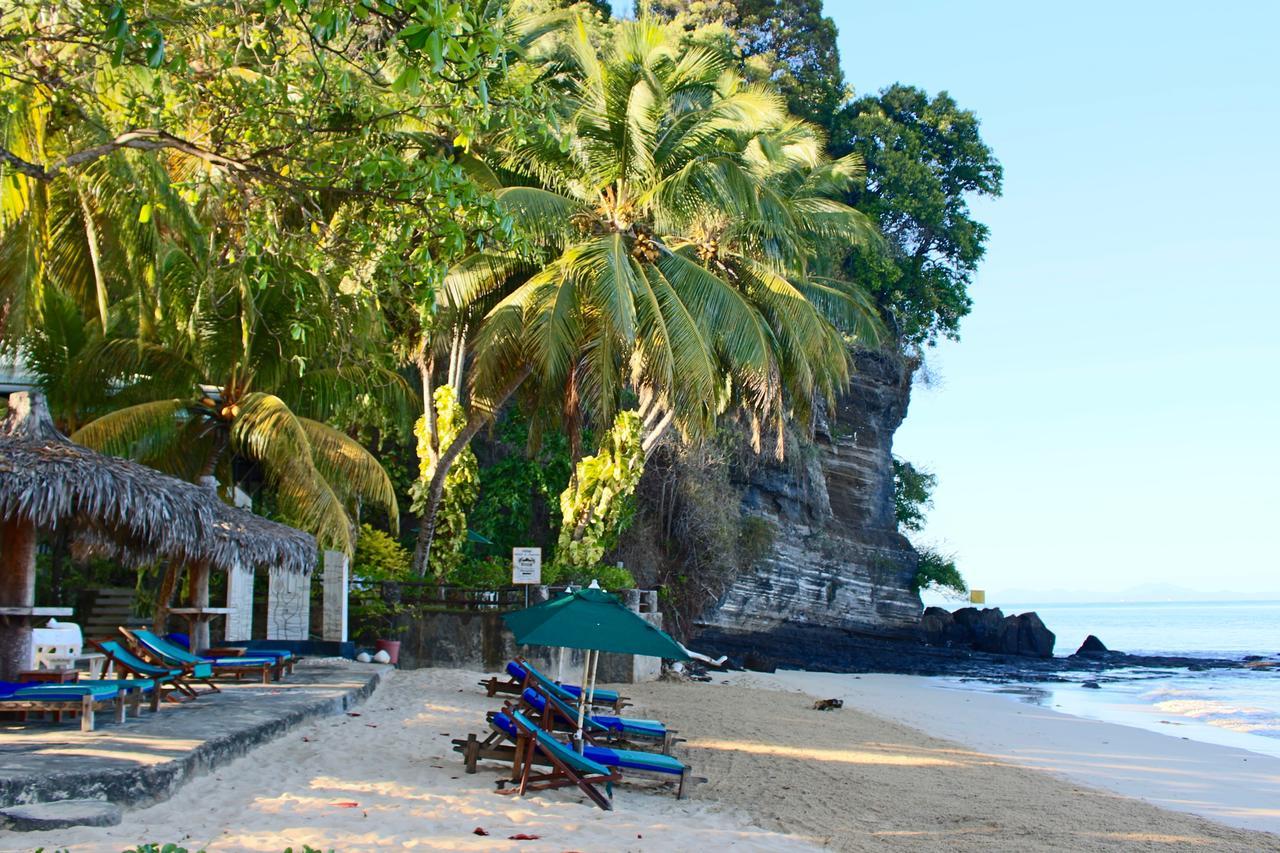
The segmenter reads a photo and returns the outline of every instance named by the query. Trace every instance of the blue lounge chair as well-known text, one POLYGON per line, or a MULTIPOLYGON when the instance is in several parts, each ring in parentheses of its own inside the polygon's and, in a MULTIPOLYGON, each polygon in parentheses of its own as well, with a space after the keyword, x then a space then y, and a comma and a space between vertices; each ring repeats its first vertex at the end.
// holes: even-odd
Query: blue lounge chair
POLYGON ((95 647, 106 657, 101 671, 105 674, 110 669, 115 669, 137 680, 146 679, 156 682, 165 701, 182 702, 181 695, 194 700, 199 694, 187 683, 182 669, 154 665, 139 658, 117 641, 111 640, 89 641, 95 647))
POLYGON ((22 683, 5 683, 0 690, 0 711, 16 711, 24 714, 31 711, 53 712, 56 721, 65 713, 80 714, 82 731, 94 731, 97 711, 112 710, 116 722, 123 722, 127 705, 134 706, 130 709, 136 716, 142 694, 142 689, 125 689, 116 684, 99 685, 91 681, 64 684, 22 683))
MULTIPOLYGON (((463 740, 453 740, 453 750, 463 754, 467 773, 476 773, 478 760, 484 759, 512 763, 515 773, 521 772, 520 762, 545 764, 550 763, 545 750, 535 752, 528 758, 527 731, 539 730, 529 718, 508 704, 504 710, 490 717, 491 734, 482 741, 474 734, 463 740), (517 716, 525 721, 526 733, 522 733, 517 716)), ((649 774, 662 778, 678 777, 676 797, 683 799, 690 768, 674 757, 663 754, 620 749, 589 742, 584 745, 582 758, 619 772, 624 770, 649 774)), ((540 748, 545 741, 551 741, 573 753, 572 748, 562 743, 549 732, 541 731, 540 748)))
MULTIPOLYGON (((252 657, 270 657, 283 664, 286 673, 292 673, 294 664, 299 658, 292 652, 284 649, 256 648, 248 649, 247 645, 237 642, 225 644, 222 648, 227 649, 247 648, 245 653, 252 657)), ((185 634, 171 632, 165 635, 164 639, 184 650, 195 652, 192 648, 189 636, 185 634)))
MULTIPOLYGON (((588 713, 583 716, 584 730, 598 739, 625 742, 639 741, 656 742, 663 753, 669 754, 671 745, 676 741, 675 732, 666 728, 661 721, 588 713)), ((527 686, 521 697, 524 704, 538 713, 543 728, 554 731, 568 731, 577 729, 578 709, 553 694, 541 692, 536 688, 527 686)))
POLYGON ((519 786, 513 792, 524 796, 528 790, 542 790, 575 785, 603 810, 612 810, 612 783, 622 778, 619 769, 611 769, 555 739, 550 733, 541 730, 518 710, 507 705, 508 720, 517 731, 516 755, 518 776, 519 786), (551 764, 552 770, 546 773, 533 773, 536 754, 545 760, 537 763, 551 764), (596 786, 605 783, 606 791, 602 794, 596 786))
MULTIPOLYGON (((576 704, 583 688, 576 685, 558 683, 542 673, 526 660, 518 658, 506 665, 506 670, 512 679, 508 681, 502 681, 495 676, 479 683, 486 688, 489 697, 501 693, 519 696, 526 687, 534 686, 556 696, 569 704, 576 704)), ((591 695, 591 704, 595 706, 610 707, 620 712, 630 702, 615 691, 598 687, 591 695)))
POLYGON ((247 674, 260 674, 263 685, 279 679, 283 665, 273 657, 241 656, 223 658, 199 656, 161 638, 149 630, 141 629, 128 629, 121 626, 120 630, 137 650, 156 664, 181 669, 187 679, 203 683, 216 693, 220 689, 210 680, 216 676, 240 678, 247 674))

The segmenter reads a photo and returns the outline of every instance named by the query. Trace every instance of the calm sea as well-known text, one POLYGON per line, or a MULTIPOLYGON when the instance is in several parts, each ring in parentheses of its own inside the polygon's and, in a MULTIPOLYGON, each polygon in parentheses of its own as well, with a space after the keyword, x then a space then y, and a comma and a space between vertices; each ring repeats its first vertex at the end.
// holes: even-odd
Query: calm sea
MULTIPOLYGON (((1280 669, 1209 671, 1145 668, 1107 672, 1104 676, 1082 675, 1073 683, 989 686, 985 688, 1070 714, 1150 729, 1164 734, 1222 744, 1280 757, 1280 669), (1101 689, 1084 688, 1083 681, 1097 679, 1101 689)), ((1089 633, 1095 634, 1111 649, 1133 653, 1236 658, 1255 654, 1273 660, 1280 656, 1280 601, 1248 602, 1168 602, 1046 605, 1000 603, 1006 614, 1035 610, 1057 637, 1056 649, 1059 655, 1071 654, 1089 633)))

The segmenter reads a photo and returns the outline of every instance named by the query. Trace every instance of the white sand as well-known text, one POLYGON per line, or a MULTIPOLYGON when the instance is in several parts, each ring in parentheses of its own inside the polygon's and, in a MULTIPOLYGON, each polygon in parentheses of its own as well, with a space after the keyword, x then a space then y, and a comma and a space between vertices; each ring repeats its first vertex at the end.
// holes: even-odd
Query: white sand
POLYGON ((852 676, 821 673, 782 672, 774 676, 745 675, 743 680, 845 700, 846 705, 893 719, 936 736, 949 739, 1015 764, 1052 771, 1080 782, 1155 803, 1165 808, 1197 814, 1234 826, 1280 834, 1280 758, 1178 737, 1127 726, 1085 719, 975 691, 948 688, 931 679, 909 676, 885 675, 852 676))
POLYGON ((183 787, 171 800, 149 808, 128 811, 120 827, 36 833, 0 833, 0 851, 69 848, 73 851, 118 851, 142 842, 176 842, 192 850, 277 851, 304 845, 342 852, 397 849, 562 851, 723 849, 737 851, 810 850, 810 844, 756 828, 742 811, 706 801, 678 800, 666 789, 616 788, 613 813, 592 806, 576 789, 540 793, 523 799, 494 793, 500 765, 483 762, 477 775, 465 774, 460 756, 451 751, 450 739, 487 733, 484 713, 500 704, 477 686, 480 673, 437 669, 395 672, 354 715, 322 719, 295 728, 277 740, 183 787), (517 832, 542 836, 536 841, 506 840, 517 832), (472 834, 480 826, 489 836, 472 834))
MULTIPOLYGON (((479 674, 446 670, 398 672, 353 716, 326 719, 299 727, 248 756, 186 786, 169 802, 127 813, 122 827, 0 836, 0 850, 68 847, 74 851, 119 850, 142 841, 177 842, 193 849, 282 851, 286 846, 354 851, 400 849, 579 851, 801 850, 820 845, 846 850, 1118 850, 1141 849, 1280 850, 1280 837, 1233 828, 1080 785, 1026 766, 1026 746, 994 743, 1002 732, 1039 737, 1018 727, 1027 709, 1001 698, 933 689, 923 680, 792 674, 731 676, 739 685, 659 683, 624 687, 640 704, 634 716, 659 716, 691 739, 676 753, 711 781, 693 787, 691 800, 678 803, 670 793, 627 785, 617 790, 612 814, 589 806, 576 790, 544 792, 522 799, 494 794, 499 768, 482 763, 480 773, 467 776, 449 740, 483 730, 483 712, 496 706, 476 685, 479 674), (812 698, 791 691, 804 684, 816 694, 876 704, 877 711, 957 739, 985 730, 993 739, 993 756, 848 707, 830 714, 811 710, 812 698), (516 832, 540 835, 537 841, 506 840, 516 832)), ((1084 754, 1096 748, 1057 729, 1047 733, 1041 758, 1063 748, 1084 754)), ((1233 773, 1206 759, 1201 776, 1233 773)), ((1123 763, 1138 761, 1126 740, 1123 763)))

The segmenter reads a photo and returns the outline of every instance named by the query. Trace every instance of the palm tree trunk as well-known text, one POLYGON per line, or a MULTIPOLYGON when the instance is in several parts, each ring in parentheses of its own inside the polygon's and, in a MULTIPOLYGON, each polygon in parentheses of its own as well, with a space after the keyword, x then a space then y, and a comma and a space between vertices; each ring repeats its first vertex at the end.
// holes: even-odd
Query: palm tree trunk
POLYGON ((158 593, 152 628, 155 633, 162 636, 167 632, 168 617, 173 598, 177 585, 181 567, 179 562, 175 559, 170 559, 167 564, 158 593))
MULTIPOLYGON (((454 462, 489 419, 474 412, 468 419, 467 424, 450 445, 440 454, 428 489, 427 500, 420 523, 414 556, 413 567, 418 577, 424 577, 428 567, 432 542, 446 477, 454 462)), ((532 372, 532 366, 526 366, 516 373, 494 398, 493 406, 495 417, 498 410, 532 372)))

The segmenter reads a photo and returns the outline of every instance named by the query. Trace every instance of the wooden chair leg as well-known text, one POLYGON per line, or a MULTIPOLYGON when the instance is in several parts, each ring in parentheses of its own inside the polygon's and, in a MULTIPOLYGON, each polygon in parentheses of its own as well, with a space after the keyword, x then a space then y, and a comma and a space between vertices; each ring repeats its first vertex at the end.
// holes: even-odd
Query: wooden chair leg
POLYGON ((86 695, 82 697, 81 710, 81 728, 82 732, 90 732, 94 730, 95 719, 94 702, 92 695, 86 695))
POLYGON ((479 755, 479 742, 475 734, 469 734, 465 748, 464 757, 467 774, 475 774, 477 771, 477 766, 479 755))
POLYGON ((686 767, 681 774, 677 788, 676 797, 679 800, 685 798, 685 788, 689 775, 689 768, 686 767))

